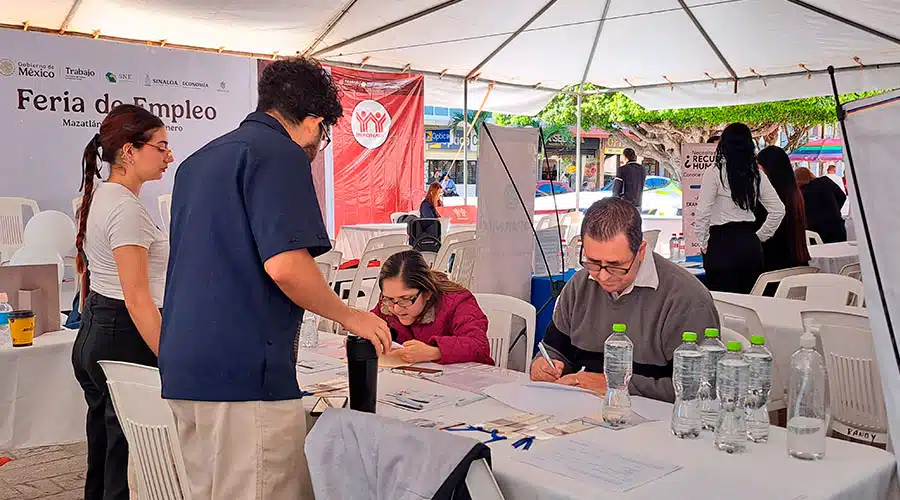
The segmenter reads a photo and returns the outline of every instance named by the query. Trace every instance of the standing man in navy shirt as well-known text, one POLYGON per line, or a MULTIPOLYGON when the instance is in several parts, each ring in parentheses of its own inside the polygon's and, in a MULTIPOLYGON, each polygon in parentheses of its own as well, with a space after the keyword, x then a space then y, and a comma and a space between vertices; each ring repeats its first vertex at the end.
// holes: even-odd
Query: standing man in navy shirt
POLYGON ((173 193, 169 260, 159 357, 163 397, 168 399, 174 413, 193 499, 198 500, 237 500, 313 498, 303 447, 306 431, 305 413, 296 377, 295 338, 305 309, 338 322, 351 332, 374 342, 378 351, 390 351, 391 337, 386 323, 373 314, 350 309, 328 288, 313 259, 331 248, 316 196, 310 162, 329 140, 328 129, 344 114, 330 75, 312 59, 294 58, 273 62, 260 76, 258 107, 235 130, 210 142, 182 163, 176 176, 173 193))

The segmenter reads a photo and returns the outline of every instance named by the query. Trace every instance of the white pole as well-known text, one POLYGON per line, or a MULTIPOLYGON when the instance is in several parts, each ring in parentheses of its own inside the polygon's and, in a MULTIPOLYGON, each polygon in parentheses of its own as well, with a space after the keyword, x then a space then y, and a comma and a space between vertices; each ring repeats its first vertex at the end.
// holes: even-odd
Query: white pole
POLYGON ((468 92, 468 77, 464 81, 464 108, 463 112, 464 132, 464 138, 462 146, 464 150, 463 153, 463 178, 464 200, 464 205, 468 205, 468 186, 467 184, 468 178, 467 174, 468 170, 468 92))
POLYGON ((582 95, 580 92, 577 96, 576 119, 576 201, 575 205, 576 211, 580 211, 580 196, 582 183, 581 150, 581 132, 582 128, 581 121, 581 111, 582 95))

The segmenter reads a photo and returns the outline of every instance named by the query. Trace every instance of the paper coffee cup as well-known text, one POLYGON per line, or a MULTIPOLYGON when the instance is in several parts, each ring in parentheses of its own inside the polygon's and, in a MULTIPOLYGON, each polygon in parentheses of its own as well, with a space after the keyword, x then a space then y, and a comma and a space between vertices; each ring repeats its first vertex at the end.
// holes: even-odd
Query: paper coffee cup
POLYGON ((33 345, 35 325, 35 312, 28 310, 22 310, 9 313, 9 324, 13 347, 24 347, 33 345))

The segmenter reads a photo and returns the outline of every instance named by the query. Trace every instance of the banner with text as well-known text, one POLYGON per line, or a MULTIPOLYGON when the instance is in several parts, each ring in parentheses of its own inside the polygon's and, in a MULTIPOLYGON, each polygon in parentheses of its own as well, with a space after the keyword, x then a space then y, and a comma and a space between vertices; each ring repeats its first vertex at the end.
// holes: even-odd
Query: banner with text
POLYGON ((332 67, 331 73, 340 93, 345 116, 332 129, 333 148, 334 227, 338 229, 343 225, 389 221, 392 212, 416 210, 424 196, 424 81, 423 75, 379 73, 332 67))
MULTIPOLYGON (((161 118, 166 126, 176 165, 212 139, 235 128, 253 107, 251 89, 256 83, 255 60, 189 51, 0 29, 0 115, 4 117, 0 141, 5 160, 0 165, 0 195, 35 199, 42 210, 53 209, 72 215, 72 200, 77 196, 81 178, 81 164, 84 148, 111 109, 120 104, 133 104, 146 108, 161 118)), ((171 191, 176 168, 169 168, 161 181, 146 183, 141 199, 158 222, 157 196, 171 191)), ((109 168, 101 168, 105 178, 109 168)))
MULTIPOLYGON (((700 144, 683 144, 681 148, 682 154, 682 176, 681 181, 683 202, 682 221, 685 240, 685 253, 687 257, 700 255, 700 250, 694 229, 694 224, 702 177, 707 169, 714 166, 716 154, 716 144, 700 144)), ((661 234, 659 238, 667 240, 672 236, 668 234, 661 234)))

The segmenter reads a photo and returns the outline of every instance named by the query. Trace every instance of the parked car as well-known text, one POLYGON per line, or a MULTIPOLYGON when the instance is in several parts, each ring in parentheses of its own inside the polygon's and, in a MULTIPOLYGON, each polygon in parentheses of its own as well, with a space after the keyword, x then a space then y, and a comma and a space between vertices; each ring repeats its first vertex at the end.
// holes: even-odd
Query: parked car
POLYGON ((573 191, 568 184, 562 181, 551 181, 543 180, 536 183, 536 196, 542 196, 551 194, 551 184, 553 188, 553 193, 558 194, 568 193, 573 191))

